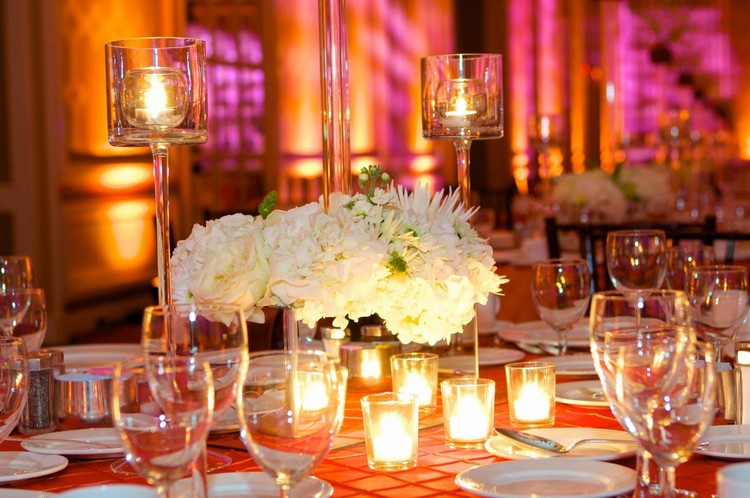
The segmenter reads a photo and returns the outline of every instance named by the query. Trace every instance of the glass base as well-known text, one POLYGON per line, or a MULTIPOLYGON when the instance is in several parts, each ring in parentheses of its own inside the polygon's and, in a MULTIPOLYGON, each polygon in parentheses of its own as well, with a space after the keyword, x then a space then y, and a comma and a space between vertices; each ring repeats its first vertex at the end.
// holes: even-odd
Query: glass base
POLYGON ((445 443, 447 446, 453 449, 483 449, 485 445, 485 440, 475 441, 463 441, 450 439, 446 438, 445 443))
POLYGON ((372 470, 381 471, 398 471, 407 470, 416 467, 416 459, 404 461, 396 462, 382 462, 368 459, 368 465, 372 470))
MULTIPOLYGON (((206 453, 207 459, 207 472, 214 472, 225 469, 227 467, 232 463, 231 457, 208 450, 206 453)), ((115 474, 123 476, 135 476, 139 475, 125 458, 121 458, 111 463, 110 468, 115 474)))

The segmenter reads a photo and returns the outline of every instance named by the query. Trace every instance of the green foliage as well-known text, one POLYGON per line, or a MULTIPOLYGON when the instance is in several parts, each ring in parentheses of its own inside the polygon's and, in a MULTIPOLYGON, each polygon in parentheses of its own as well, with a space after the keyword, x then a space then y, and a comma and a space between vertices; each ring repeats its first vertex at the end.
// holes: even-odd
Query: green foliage
POLYGON ((259 213, 263 219, 266 219, 269 214, 274 210, 278 197, 278 193, 275 189, 266 195, 263 200, 258 207, 259 213))

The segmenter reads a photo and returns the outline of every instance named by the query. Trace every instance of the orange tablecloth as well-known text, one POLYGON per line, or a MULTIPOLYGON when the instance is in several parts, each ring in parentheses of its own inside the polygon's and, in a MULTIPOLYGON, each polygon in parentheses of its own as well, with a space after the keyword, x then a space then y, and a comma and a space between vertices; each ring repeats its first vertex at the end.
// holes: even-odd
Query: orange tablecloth
MULTIPOLYGON (((410 470, 391 473, 373 471, 368 468, 362 436, 362 424, 359 400, 366 393, 390 390, 390 379, 378 384, 365 386, 356 380, 350 383, 344 423, 336 446, 315 470, 313 474, 333 485, 335 497, 467 497, 472 495, 461 490, 453 483, 456 474, 473 466, 503 461, 484 450, 454 450, 444 444, 440 406, 434 413, 423 418, 420 432, 418 465, 410 470)), ((116 475, 110 470, 111 460, 71 460, 67 469, 52 475, 15 483, 7 487, 61 492, 76 487, 108 483, 144 483, 140 477, 124 477, 116 475)), ((700 497, 709 498, 715 491, 716 470, 729 462, 697 456, 691 460, 678 468, 677 486, 698 491, 700 497)), ((557 403, 555 427, 585 427, 619 429, 619 425, 608 408, 581 407, 557 403)), ((494 379, 497 384, 495 425, 509 427, 504 368, 499 366, 480 369, 481 377, 494 379)), ((220 472, 254 471, 260 469, 244 450, 210 448, 233 458, 233 464, 220 472)), ((213 443, 234 444, 239 446, 237 433, 211 439, 213 443)), ((19 450, 19 443, 7 441, 0 446, 0 451, 19 450)), ((635 464, 634 457, 615 462, 632 468, 635 464)), ((4 488, 0 485, 0 497, 4 488)), ((560 377, 560 382, 569 379, 560 377)))

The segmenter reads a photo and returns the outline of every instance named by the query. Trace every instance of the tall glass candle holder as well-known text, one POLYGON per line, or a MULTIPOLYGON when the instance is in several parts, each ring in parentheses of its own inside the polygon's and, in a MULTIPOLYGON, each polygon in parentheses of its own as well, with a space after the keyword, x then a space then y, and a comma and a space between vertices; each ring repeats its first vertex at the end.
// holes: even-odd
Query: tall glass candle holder
MULTIPOLYGON (((424 139, 453 140, 457 155, 457 174, 463 203, 466 208, 471 205, 470 174, 470 147, 473 140, 499 138, 503 137, 503 105, 502 56, 498 54, 450 54, 429 56, 421 59, 422 119, 424 139)), ((478 344, 478 330, 475 317, 469 328, 474 334, 475 344, 478 344)), ((454 354, 460 342, 460 335, 452 339, 454 354)), ((475 370, 478 376, 478 348, 475 348, 475 370)))
POLYGON ((171 303, 170 243, 169 226, 169 149, 172 144, 201 144, 207 141, 206 47, 204 41, 192 38, 155 37, 127 39, 109 42, 105 44, 109 141, 113 146, 150 146, 153 157, 153 171, 155 190, 159 288, 159 301, 162 305, 171 303))

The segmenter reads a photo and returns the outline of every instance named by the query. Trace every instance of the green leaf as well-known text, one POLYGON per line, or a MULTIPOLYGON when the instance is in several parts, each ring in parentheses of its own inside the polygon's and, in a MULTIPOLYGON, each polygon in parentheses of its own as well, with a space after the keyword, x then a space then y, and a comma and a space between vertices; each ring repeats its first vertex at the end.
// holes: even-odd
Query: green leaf
POLYGON ((394 251, 391 255, 391 258, 387 265, 391 272, 395 274, 403 274, 407 273, 408 268, 408 264, 404 258, 394 251))
POLYGON ((263 219, 266 219, 269 214, 274 210, 278 197, 278 193, 275 189, 266 195, 263 200, 258 207, 259 213, 263 219))

